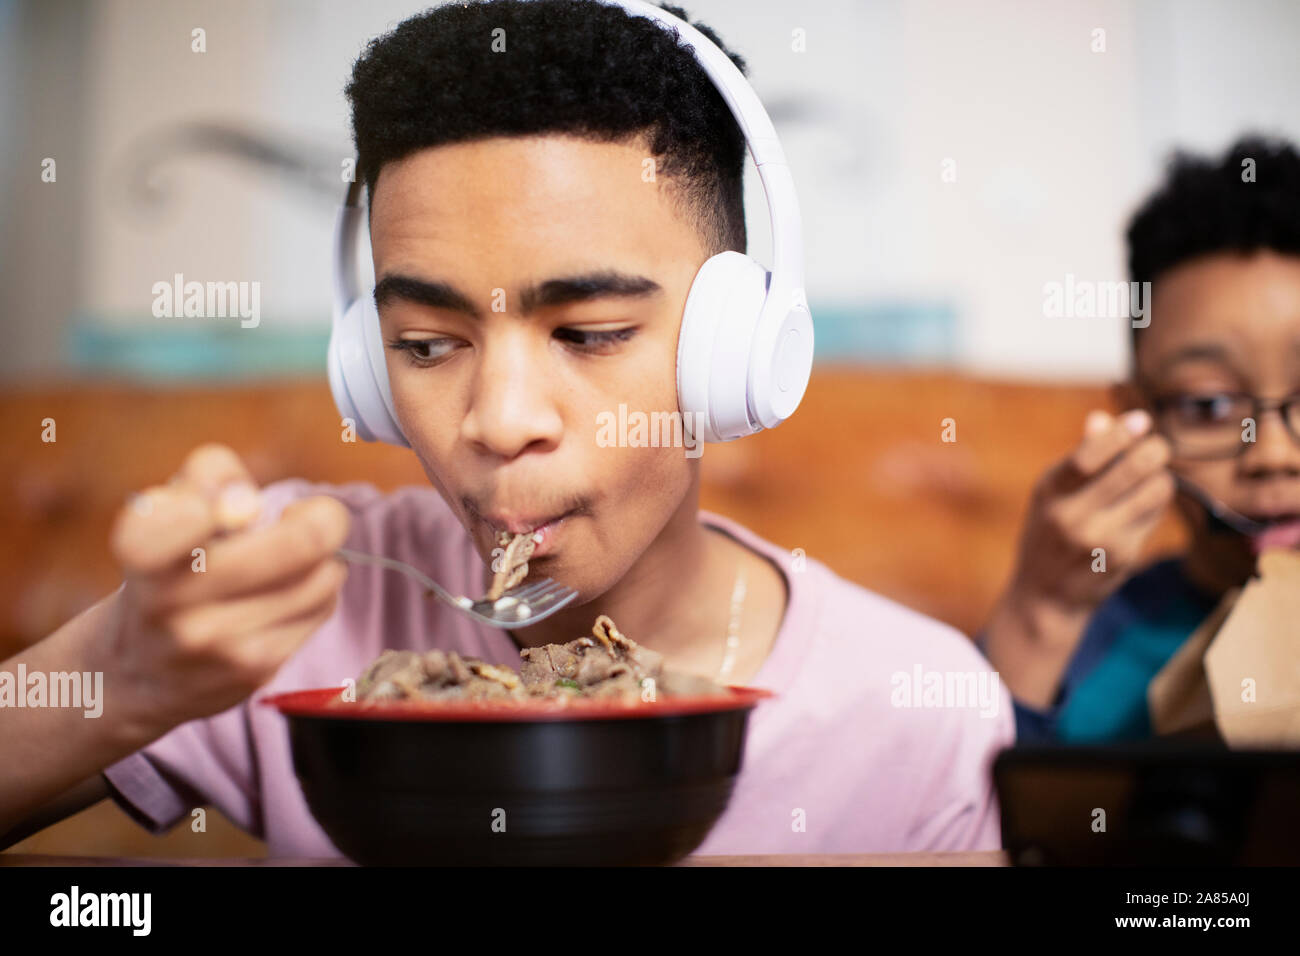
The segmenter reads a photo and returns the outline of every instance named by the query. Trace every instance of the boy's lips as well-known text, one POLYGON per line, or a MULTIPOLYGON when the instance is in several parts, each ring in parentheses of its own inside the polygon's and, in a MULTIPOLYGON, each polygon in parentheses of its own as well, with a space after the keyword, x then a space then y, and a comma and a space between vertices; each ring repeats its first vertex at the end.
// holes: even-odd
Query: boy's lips
POLYGON ((495 534, 501 531, 513 534, 533 533, 535 544, 532 557, 542 557, 553 548, 556 535, 559 529, 573 514, 573 510, 551 517, 535 518, 490 514, 484 516, 484 520, 495 534))
POLYGON ((1266 521, 1267 525, 1263 530, 1251 537, 1252 550, 1257 554, 1269 549, 1279 548, 1286 549, 1294 549, 1300 546, 1300 515, 1291 514, 1272 517, 1261 516, 1256 519, 1266 521))

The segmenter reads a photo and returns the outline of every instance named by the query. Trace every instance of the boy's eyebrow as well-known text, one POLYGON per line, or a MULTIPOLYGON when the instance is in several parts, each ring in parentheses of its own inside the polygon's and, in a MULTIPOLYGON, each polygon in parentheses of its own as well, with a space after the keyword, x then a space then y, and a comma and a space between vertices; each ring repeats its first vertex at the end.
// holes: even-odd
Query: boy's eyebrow
POLYGON ((1233 366, 1231 351, 1221 345, 1213 343, 1192 343, 1176 350, 1164 359, 1157 370, 1161 373, 1168 371, 1173 366, 1186 361, 1201 359, 1207 359, 1233 366))
MULTIPOLYGON (((528 315, 541 308, 609 297, 647 298, 664 291, 659 283, 647 277, 610 270, 601 270, 591 273, 550 279, 524 288, 518 292, 521 314, 528 315)), ((445 281, 424 279, 400 274, 387 274, 376 284, 374 296, 377 309, 395 299, 461 313, 473 318, 481 318, 482 314, 469 297, 445 281)))

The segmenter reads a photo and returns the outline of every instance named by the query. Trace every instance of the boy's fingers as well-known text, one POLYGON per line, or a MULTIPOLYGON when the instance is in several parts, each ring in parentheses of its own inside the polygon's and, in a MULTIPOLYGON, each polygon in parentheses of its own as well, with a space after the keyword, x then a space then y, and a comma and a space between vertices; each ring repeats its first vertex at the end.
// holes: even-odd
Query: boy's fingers
POLYGON ((1167 440, 1161 435, 1148 435, 1119 456, 1105 471, 1080 493, 1080 497, 1086 500, 1091 508, 1098 509, 1107 507, 1121 500, 1152 476, 1166 471, 1171 458, 1171 449, 1167 440))
POLYGON ((292 616, 283 617, 261 631, 261 644, 266 651, 283 659, 291 655, 303 638, 316 630, 328 620, 337 609, 340 599, 337 587, 304 613, 292 616), (291 631, 298 631, 296 639, 291 631))
POLYGON ((197 447, 190 452, 172 479, 172 483, 187 483, 213 500, 224 486, 240 482, 255 485, 254 479, 237 454, 227 446, 217 443, 207 443, 197 447))
POLYGON ((271 677, 295 651, 333 615, 337 605, 337 598, 324 602, 307 613, 275 624, 262 629, 257 644, 246 649, 245 658, 251 668, 261 671, 264 680, 259 681, 259 686, 271 677))
POLYGON ((207 540, 216 531, 216 521, 210 504, 194 489, 182 485, 170 486, 156 486, 132 497, 119 513, 110 536, 110 550, 126 576, 151 575, 167 569, 188 555, 195 546, 207 540))
POLYGON ((1066 460, 1066 471, 1077 480, 1086 481, 1098 474, 1118 455, 1133 444, 1139 436, 1149 431, 1152 423, 1149 414, 1142 410, 1133 410, 1108 423, 1108 427, 1100 428, 1101 420, 1091 416, 1087 426, 1093 429, 1066 460))
POLYGON ((1175 496, 1176 486, 1171 472, 1163 469, 1144 479, 1126 494, 1104 509, 1101 515, 1101 523, 1110 530, 1110 536, 1149 531, 1156 521, 1169 505, 1175 496))
POLYGON ((350 524, 350 514, 340 502, 329 496, 315 496, 290 503, 275 523, 209 542, 205 547, 203 571, 197 572, 189 565, 172 573, 166 587, 154 597, 159 607, 194 605, 270 590, 302 574, 331 557, 346 539, 350 524))
MULTIPOLYGON (((346 566, 338 562, 327 562, 318 565, 280 589, 234 600, 182 608, 169 617, 169 628, 184 642, 193 647, 210 647, 227 640, 238 643, 247 635, 253 635, 268 628, 317 612, 332 602, 347 573, 346 566)), ((233 643, 231 652, 238 653, 233 643)))
POLYGON ((209 442, 193 450, 171 480, 172 486, 191 487, 212 503, 219 530, 224 531, 237 530, 251 524, 260 512, 261 501, 253 477, 236 453, 226 446, 209 442))
POLYGON ((1102 410, 1095 409, 1090 412, 1085 420, 1084 432, 1086 437, 1097 435, 1111 427, 1113 421, 1112 416, 1102 410))
POLYGON ((346 540, 351 524, 351 513, 338 499, 327 495, 317 495, 292 502, 284 509, 276 526, 284 525, 280 533, 285 558, 305 565, 331 556, 346 540))

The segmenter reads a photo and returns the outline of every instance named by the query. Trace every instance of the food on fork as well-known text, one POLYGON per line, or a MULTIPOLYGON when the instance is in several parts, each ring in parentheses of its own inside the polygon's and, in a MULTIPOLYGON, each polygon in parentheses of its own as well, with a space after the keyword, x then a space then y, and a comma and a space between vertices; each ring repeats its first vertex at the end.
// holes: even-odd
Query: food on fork
POLYGON ((504 593, 520 584, 528 574, 528 560, 532 555, 537 543, 534 533, 520 533, 512 534, 506 531, 501 531, 498 536, 498 546, 505 549, 492 583, 483 600, 494 602, 501 598, 504 593))

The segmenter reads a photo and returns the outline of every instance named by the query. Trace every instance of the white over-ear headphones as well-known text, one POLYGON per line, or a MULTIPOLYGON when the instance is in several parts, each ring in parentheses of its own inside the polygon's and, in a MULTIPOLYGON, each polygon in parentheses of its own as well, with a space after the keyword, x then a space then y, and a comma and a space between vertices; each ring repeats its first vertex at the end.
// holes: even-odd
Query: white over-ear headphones
MULTIPOLYGON (((600 0, 675 29, 682 42, 690 48, 727 103, 747 141, 762 182, 769 209, 774 254, 771 272, 752 258, 731 250, 708 258, 695 276, 685 304, 678 344, 677 375, 679 409, 697 441, 727 441, 778 425, 795 411, 808 385, 813 357, 813 327, 805 295, 801 221, 791 174, 773 126, 756 93, 725 53, 690 24, 641 0, 600 0)), ((357 287, 357 235, 365 212, 358 202, 360 183, 352 182, 336 219, 333 324, 328 353, 330 389, 341 416, 353 420, 361 438, 410 447, 397 423, 373 290, 362 296, 357 287)))

